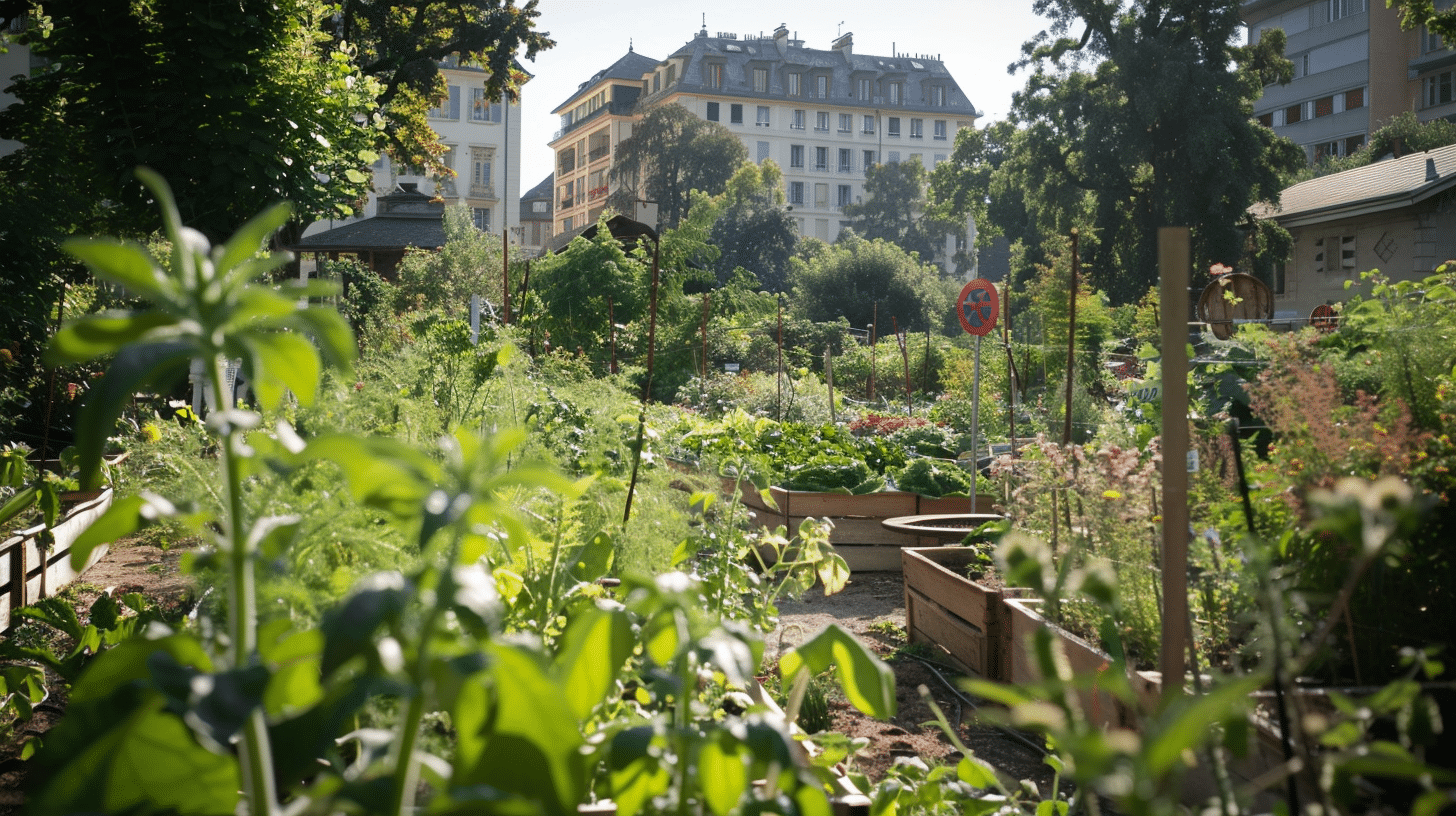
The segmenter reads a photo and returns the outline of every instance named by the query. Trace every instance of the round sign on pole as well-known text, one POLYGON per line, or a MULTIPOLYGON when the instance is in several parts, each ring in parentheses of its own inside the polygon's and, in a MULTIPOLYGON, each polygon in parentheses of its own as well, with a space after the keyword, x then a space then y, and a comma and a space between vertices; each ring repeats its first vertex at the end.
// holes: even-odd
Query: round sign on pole
POLYGON ((998 297, 994 284, 982 278, 978 278, 967 283, 963 288, 956 302, 956 311, 961 325, 966 332, 978 336, 984 336, 990 333, 997 323, 998 309, 998 297))
POLYGON ((1335 310, 1329 304, 1319 304, 1312 311, 1309 320, 1310 324, 1322 332, 1330 332, 1335 330, 1338 320, 1335 310))

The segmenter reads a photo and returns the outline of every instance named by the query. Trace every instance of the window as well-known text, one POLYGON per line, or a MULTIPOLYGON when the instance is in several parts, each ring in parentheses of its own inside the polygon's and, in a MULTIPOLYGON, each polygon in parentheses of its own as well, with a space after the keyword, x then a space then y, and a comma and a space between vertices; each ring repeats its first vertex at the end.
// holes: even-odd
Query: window
POLYGON ((1274 125, 1273 122, 1273 113, 1270 112, 1257 117, 1258 122, 1265 127, 1272 129, 1274 125))
MULTIPOLYGON (((445 175, 439 182, 437 193, 444 197, 456 197, 456 178, 452 175, 445 175)), ((453 171, 455 167, 456 148, 452 145, 445 145, 446 152, 442 158, 443 166, 453 171)))
MULTIPOLYGON (((567 209, 573 207, 575 203, 572 192, 572 183, 568 183, 562 186, 560 192, 560 208, 567 209)), ((570 229, 569 223, 565 228, 570 229)))
POLYGON ((1445 49, 1445 44, 1442 37, 1438 34, 1435 34, 1424 28, 1422 30, 1422 43, 1423 53, 1429 53, 1439 51, 1445 49))
POLYGON ((790 145, 790 164, 791 168, 802 168, 804 165, 804 147, 801 145, 790 145))
POLYGON ((805 111, 800 109, 793 110, 792 118, 791 129, 800 130, 805 130, 805 111))
POLYGON ((574 217, 568 217, 562 220, 562 232, 568 232, 573 229, 574 221, 574 217))
POLYGON ((483 196, 494 197, 491 174, 493 154, 493 148, 471 147, 471 162, 470 195, 477 197, 483 196))
POLYGON ((757 141, 756 146, 757 150, 756 155, 756 162, 761 163, 769 157, 770 151, 770 143, 766 141, 757 141))
POLYGON ((817 183, 815 186, 815 206, 819 208, 827 208, 829 205, 828 191, 829 185, 825 183, 817 183))
POLYGON ((652 82, 652 91, 655 92, 659 91, 661 87, 661 81, 662 77, 661 73, 654 72, 652 82))
POLYGON ((1366 0, 1326 0, 1328 8, 1328 20, 1332 22, 1356 14, 1366 12, 1366 0))
POLYGON ((838 131, 842 133, 848 133, 852 132, 852 123, 853 115, 848 113, 840 113, 838 119, 838 131))
POLYGON ((666 76, 664 82, 664 87, 669 87, 675 83, 677 66, 675 65, 669 65, 667 69, 666 76))
POLYGON ((798 73, 791 73, 787 75, 788 91, 788 95, 797 97, 802 95, 802 75, 798 73))
POLYGON ((718 102, 708 102, 706 106, 706 117, 708 121, 717 122, 720 120, 720 110, 718 102))
POLYGON ((900 117, 889 117, 887 121, 887 136, 894 138, 898 138, 900 135, 900 117))
POLYGON ((724 66, 721 64, 709 64, 706 66, 707 76, 707 83, 710 88, 722 88, 723 84, 724 66))
POLYGON ((1449 71, 1423 79, 1424 89, 1424 96, 1426 107, 1432 107, 1453 101, 1453 77, 1456 75, 1449 71))
POLYGON ((847 148, 841 148, 838 152, 838 171, 842 173, 847 173, 851 172, 852 158, 852 151, 847 148))
POLYGON ((1288 125, 1296 123, 1302 120, 1303 104, 1296 104, 1285 109, 1285 124, 1288 125))
POLYGON ((851 192, 852 190, 851 185, 838 185, 837 194, 837 206, 842 208, 852 203, 851 192))
POLYGON ((900 82, 892 82, 888 84, 887 92, 889 104, 896 105, 901 104, 903 96, 903 84, 900 82))
POLYGON ((1365 137, 1363 134, 1349 137, 1345 139, 1345 155, 1350 155, 1362 149, 1365 143, 1365 137))
POLYGON ((873 81, 868 78, 862 78, 857 80, 857 98, 862 101, 872 101, 873 95, 873 81))
POLYGON ((934 154, 933 161, 932 169, 947 160, 947 154, 934 154))
POLYGON ((430 118, 458 120, 460 115, 460 86, 450 85, 445 99, 436 107, 430 109, 429 114, 430 118))
POLYGON ((535 201, 531 203, 532 212, 537 213, 544 213, 549 211, 549 202, 543 201, 535 201))
POLYGON ((795 181, 789 183, 788 197, 790 204, 800 205, 804 205, 804 182, 795 181))
POLYGON ((502 108, 500 102, 491 102, 485 97, 484 88, 471 88, 470 120, 474 122, 491 122, 498 123, 502 121, 502 108))
POLYGON ((887 162, 890 164, 898 164, 900 161, 900 153, 897 151, 889 151, 887 154, 887 162))
POLYGON ((1363 88, 1346 91, 1344 94, 1345 100, 1345 110, 1351 110, 1364 107, 1364 99, 1363 88))
POLYGON ((910 121, 910 138, 920 139, 923 138, 923 119, 913 118, 910 121))
POLYGON ((1315 243, 1315 262, 1316 272, 1342 272, 1346 270, 1354 271, 1356 264, 1356 245, 1354 236, 1334 236, 1317 239, 1315 243))
POLYGON ((873 134, 875 131, 875 117, 872 115, 863 115, 862 132, 865 134, 873 134))
POLYGON ((1314 114, 1315 118, 1332 115, 1334 112, 1334 96, 1325 96, 1315 100, 1314 105, 1314 114))
POLYGON ((863 163, 862 167, 866 171, 876 163, 875 155, 875 151, 871 150, 863 150, 863 163))
POLYGON ((760 127, 770 127, 770 107, 761 105, 757 107, 757 116, 756 125, 760 127))
POLYGON ((820 146, 815 148, 815 169, 821 171, 827 171, 827 148, 820 146))
POLYGON ((821 111, 816 113, 816 131, 823 132, 829 132, 829 113, 827 112, 821 111))
POLYGON ((730 104, 730 124, 743 124, 743 104, 730 104))
POLYGON ((768 93, 768 70, 764 68, 755 68, 753 71, 753 83, 754 91, 758 93, 768 93))
POLYGON ((933 138, 937 140, 947 140, 947 124, 945 120, 934 120, 933 127, 933 138))
POLYGON ((829 92, 828 77, 824 75, 815 77, 816 91, 817 98, 828 98, 829 92))
POLYGON ((488 208, 472 208, 472 215, 474 224, 477 229, 487 233, 491 231, 491 210, 488 208))
POLYGON ((946 105, 946 90, 944 86, 937 85, 930 88, 930 105, 937 107, 942 107, 946 105))

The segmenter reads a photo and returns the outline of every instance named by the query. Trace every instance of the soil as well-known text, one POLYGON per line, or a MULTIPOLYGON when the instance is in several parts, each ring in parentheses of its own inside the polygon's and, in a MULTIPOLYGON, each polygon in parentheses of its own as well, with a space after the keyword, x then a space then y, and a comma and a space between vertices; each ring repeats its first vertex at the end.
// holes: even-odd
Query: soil
MULTIPOLYGON (((1044 790, 1052 777, 1034 740, 982 721, 979 703, 958 690, 953 671, 914 654, 905 644, 904 584, 899 573, 862 573, 854 575, 842 592, 828 597, 816 590, 797 600, 780 600, 780 626, 770 635, 767 650, 771 658, 836 622, 857 636, 892 667, 896 677, 897 715, 886 722, 863 715, 835 692, 828 696, 834 731, 867 741, 867 746, 846 764, 876 782, 900 758, 917 757, 930 765, 955 763, 961 755, 942 732, 919 690, 924 686, 954 727, 959 738, 976 756, 996 768, 1004 783, 1013 789, 1023 780, 1031 780, 1044 790)), ((104 590, 120 594, 139 592, 168 609, 186 611, 197 597, 190 579, 179 570, 182 549, 162 549, 146 544, 124 541, 113 545, 109 553, 65 591, 82 611, 104 590)), ((15 740, 0 746, 0 816, 13 812, 19 806, 24 763, 14 759, 15 740)), ((35 716, 23 732, 41 735, 60 718, 66 701, 59 694, 37 708, 35 716)), ((58 680, 49 687, 61 688, 58 680)))
POLYGON ((955 672, 906 648, 903 579, 899 573, 857 573, 842 592, 827 597, 817 590, 796 601, 780 601, 780 625, 769 641, 768 651, 771 656, 811 637, 833 622, 853 633, 890 665, 896 676, 897 715, 885 722, 862 715, 841 697, 829 696, 834 732, 868 740, 868 746, 851 760, 852 767, 876 782, 900 757, 918 757, 930 765, 952 764, 960 758, 959 750, 946 738, 919 690, 924 687, 955 729, 960 740, 978 758, 994 766, 1005 785, 1014 791, 1022 780, 1034 781, 1044 793, 1053 777, 1036 740, 987 722, 980 716, 983 704, 958 689, 955 672))

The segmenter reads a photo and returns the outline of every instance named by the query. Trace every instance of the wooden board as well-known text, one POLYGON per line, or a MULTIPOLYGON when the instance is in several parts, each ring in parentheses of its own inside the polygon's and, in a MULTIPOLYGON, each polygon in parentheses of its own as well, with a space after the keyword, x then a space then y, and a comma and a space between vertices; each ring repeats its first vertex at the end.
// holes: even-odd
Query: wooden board
POLYGON ((108 488, 98 497, 73 507, 53 530, 55 542, 47 551, 43 560, 37 537, 45 528, 42 524, 25 530, 0 544, 0 631, 9 631, 12 610, 53 595, 105 555, 110 548, 104 545, 96 548, 79 568, 73 568, 70 561, 71 545, 85 529, 110 507, 113 495, 108 488))
POLYGON ((906 610, 907 632, 910 643, 929 644, 963 671, 990 678, 989 661, 991 644, 984 630, 968 622, 947 610, 937 602, 907 585, 906 592, 906 610))

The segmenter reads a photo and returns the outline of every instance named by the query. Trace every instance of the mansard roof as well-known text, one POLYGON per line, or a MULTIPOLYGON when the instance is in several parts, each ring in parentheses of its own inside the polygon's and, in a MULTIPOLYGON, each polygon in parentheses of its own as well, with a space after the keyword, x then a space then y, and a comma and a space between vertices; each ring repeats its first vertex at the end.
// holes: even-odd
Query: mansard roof
POLYGON ((782 26, 770 37, 738 39, 730 35, 710 36, 705 29, 663 61, 645 69, 644 75, 672 62, 682 66, 674 83, 644 98, 645 104, 673 93, 693 93, 718 96, 730 96, 781 102, 788 100, 827 103, 840 107, 863 107, 977 117, 981 115, 938 56, 914 55, 879 56, 853 53, 851 34, 842 35, 831 49, 806 48, 801 40, 789 38, 782 26), (903 82, 901 103, 892 106, 884 96, 864 101, 857 97, 855 80, 863 78, 903 82), (768 93, 755 92, 751 76, 754 68, 769 68, 768 93), (725 66, 722 87, 710 87, 704 65, 720 64, 725 66), (812 78, 822 75, 830 77, 828 98, 820 100, 813 96, 812 78), (787 76, 791 73, 803 74, 802 96, 787 96, 787 76), (930 95, 932 85, 945 88, 945 105, 932 106, 930 95))
POLYGON ((558 113, 586 95, 587 91, 604 80, 615 79, 629 80, 633 83, 639 83, 643 75, 653 69, 659 60, 634 52, 630 47, 628 52, 611 65, 603 69, 581 84, 573 94, 554 109, 552 113, 558 113))

